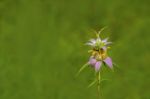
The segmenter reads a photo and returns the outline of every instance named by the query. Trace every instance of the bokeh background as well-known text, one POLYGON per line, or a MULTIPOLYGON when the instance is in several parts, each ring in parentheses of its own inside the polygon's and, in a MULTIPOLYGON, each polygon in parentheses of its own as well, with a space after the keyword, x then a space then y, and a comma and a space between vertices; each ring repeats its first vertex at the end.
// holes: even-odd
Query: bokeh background
POLYGON ((0 0, 0 99, 97 99, 97 95, 96 86, 87 89, 88 84, 94 79, 94 70, 90 68, 85 69, 78 77, 74 77, 80 67, 87 62, 89 55, 87 52, 90 48, 84 45, 84 43, 95 36, 93 30, 98 30, 107 25, 107 27, 102 34, 102 38, 109 36, 113 44, 108 54, 113 58, 113 60, 118 66, 114 68, 114 72, 103 66, 101 75, 103 79, 108 79, 108 81, 103 81, 101 84, 101 89, 102 99, 150 99, 150 50, 150 4, 149 0, 0 0))

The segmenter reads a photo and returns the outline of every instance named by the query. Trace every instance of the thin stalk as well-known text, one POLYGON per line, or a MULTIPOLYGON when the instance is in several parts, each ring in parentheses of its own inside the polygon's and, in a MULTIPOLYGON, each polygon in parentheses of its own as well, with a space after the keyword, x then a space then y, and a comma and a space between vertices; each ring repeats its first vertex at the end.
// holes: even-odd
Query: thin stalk
POLYGON ((101 79, 100 75, 100 71, 99 70, 97 78, 98 84, 97 89, 98 95, 98 99, 100 99, 100 81, 101 83, 100 79, 101 79))

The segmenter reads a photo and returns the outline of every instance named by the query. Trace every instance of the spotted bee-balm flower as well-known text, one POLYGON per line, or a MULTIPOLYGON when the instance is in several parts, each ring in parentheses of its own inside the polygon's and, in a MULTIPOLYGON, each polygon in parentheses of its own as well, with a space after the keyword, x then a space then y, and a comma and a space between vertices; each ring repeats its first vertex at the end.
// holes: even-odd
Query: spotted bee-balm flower
POLYGON ((110 41, 109 43, 108 38, 102 39, 100 38, 100 34, 104 29, 104 28, 102 29, 98 32, 96 32, 96 38, 94 39, 89 40, 86 44, 87 45, 91 47, 91 50, 89 52, 91 55, 88 62, 84 65, 82 66, 78 73, 79 74, 84 68, 88 66, 92 66, 95 70, 96 72, 100 71, 101 68, 103 64, 106 65, 111 69, 113 69, 113 65, 112 60, 108 55, 107 53, 109 48, 110 48, 109 45, 113 43, 111 42, 110 41))
POLYGON ((102 81, 100 75, 102 65, 106 65, 111 69, 113 69, 113 64, 112 60, 108 55, 107 53, 109 48, 110 48, 109 45, 113 42, 109 42, 108 39, 109 38, 103 39, 100 38, 100 34, 104 29, 104 28, 102 29, 98 32, 96 32, 96 38, 94 39, 88 40, 90 41, 85 44, 88 45, 91 47, 91 50, 89 51, 90 55, 89 60, 86 64, 82 66, 78 72, 78 74, 85 68, 88 66, 90 66, 94 68, 96 72, 95 74, 96 78, 88 87, 90 87, 96 83, 97 81, 98 85, 97 83, 98 94, 98 98, 100 98, 100 82, 102 81))
POLYGON ((100 31, 97 35, 97 38, 96 39, 92 39, 87 43, 85 44, 91 46, 92 48, 93 49, 89 51, 91 54, 91 56, 89 60, 88 64, 94 67, 95 69, 95 71, 99 71, 102 65, 102 64, 106 64, 108 67, 112 69, 113 68, 112 59, 107 55, 107 51, 109 47, 109 45, 113 42, 108 42, 108 38, 107 38, 103 40, 101 39, 99 35, 100 35, 100 31))

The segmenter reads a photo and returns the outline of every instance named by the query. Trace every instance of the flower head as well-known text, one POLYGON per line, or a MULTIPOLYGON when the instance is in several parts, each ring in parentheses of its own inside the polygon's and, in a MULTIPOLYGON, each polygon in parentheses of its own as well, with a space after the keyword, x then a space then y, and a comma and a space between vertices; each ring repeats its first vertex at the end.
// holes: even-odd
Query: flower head
POLYGON ((109 65, 107 66, 112 69, 113 67, 112 63, 112 59, 107 55, 107 50, 109 46, 112 42, 108 42, 108 38, 106 38, 102 40, 99 35, 101 33, 97 33, 97 37, 96 39, 92 39, 87 43, 86 44, 92 47, 91 54, 88 64, 94 67, 96 71, 99 71, 102 65, 103 64, 109 65))

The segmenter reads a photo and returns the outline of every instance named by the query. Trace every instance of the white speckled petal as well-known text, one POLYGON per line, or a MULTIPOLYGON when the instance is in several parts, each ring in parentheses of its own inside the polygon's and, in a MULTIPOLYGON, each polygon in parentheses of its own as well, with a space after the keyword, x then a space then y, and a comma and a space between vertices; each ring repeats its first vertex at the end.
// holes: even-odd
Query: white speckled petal
POLYGON ((89 42, 84 45, 87 45, 94 46, 94 44, 90 42, 89 42))
POLYGON ((109 45, 113 43, 111 42, 106 42, 105 45, 109 45))
POLYGON ((96 43, 96 40, 95 39, 91 39, 90 42, 94 44, 96 43))
POLYGON ((107 38, 103 40, 101 41, 105 43, 107 42, 109 38, 107 38))
POLYGON ((96 43, 96 40, 94 39, 90 39, 92 40, 88 40, 90 41, 86 43, 86 45, 90 45, 90 46, 94 47, 96 43))

